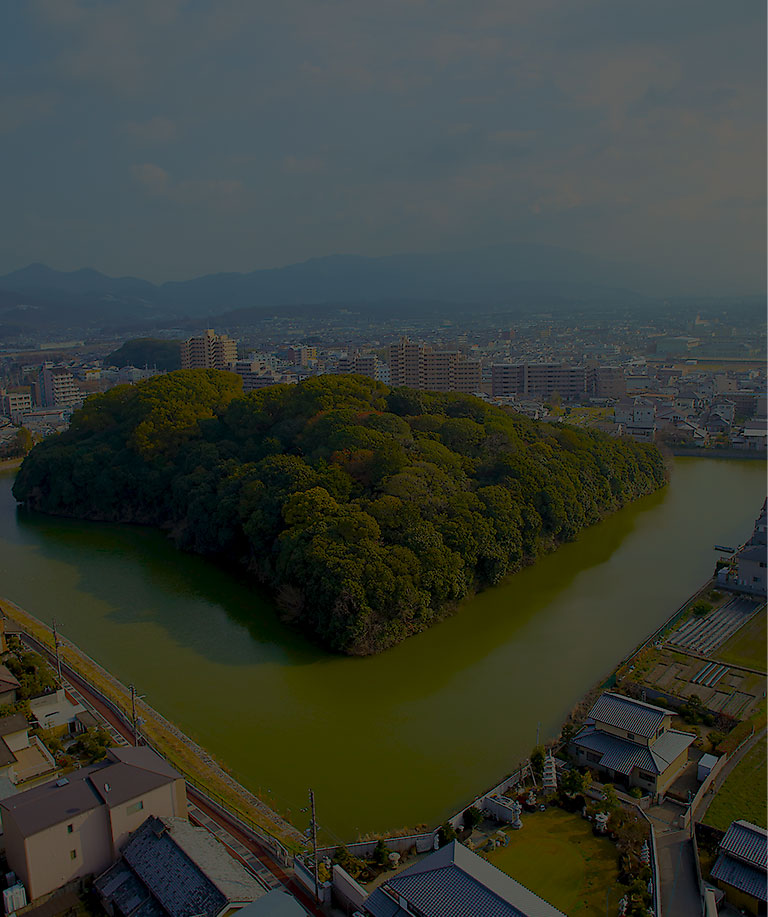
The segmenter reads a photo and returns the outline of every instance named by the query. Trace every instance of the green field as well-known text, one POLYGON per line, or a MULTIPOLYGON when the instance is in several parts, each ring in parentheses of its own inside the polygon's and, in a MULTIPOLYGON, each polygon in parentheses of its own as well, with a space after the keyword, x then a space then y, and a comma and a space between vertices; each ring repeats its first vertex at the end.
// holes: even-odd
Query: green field
POLYGON ((767 632, 767 621, 765 612, 761 611, 757 614, 732 637, 723 646, 716 654, 721 661, 756 669, 766 672, 766 655, 768 647, 767 632))
POLYGON ((704 818, 704 824, 724 830, 735 820, 744 819, 763 828, 767 828, 766 779, 766 762, 767 748, 766 737, 764 737, 752 748, 727 778, 708 809, 704 818))
POLYGON ((523 816, 523 828, 517 831, 507 830, 510 844, 487 855, 490 862, 570 917, 605 917, 607 901, 613 914, 625 888, 617 882, 617 850, 610 840, 593 836, 590 822, 557 808, 549 808, 545 811, 523 816))

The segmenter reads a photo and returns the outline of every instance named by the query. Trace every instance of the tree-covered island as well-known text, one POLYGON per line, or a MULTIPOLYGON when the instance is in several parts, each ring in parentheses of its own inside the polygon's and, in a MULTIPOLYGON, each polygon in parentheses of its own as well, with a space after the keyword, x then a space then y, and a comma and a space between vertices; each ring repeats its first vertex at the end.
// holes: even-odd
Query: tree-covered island
POLYGON ((469 396, 393 389, 362 376, 319 376, 295 386, 272 386, 243 396, 240 376, 212 370, 177 371, 91 397, 73 417, 70 429, 35 446, 22 465, 13 489, 16 500, 35 510, 87 519, 150 524, 168 529, 180 548, 240 561, 273 591, 285 617, 333 650, 349 654, 376 653, 425 628, 450 612, 461 597, 495 583, 622 505, 665 484, 664 460, 654 446, 528 419, 469 396))

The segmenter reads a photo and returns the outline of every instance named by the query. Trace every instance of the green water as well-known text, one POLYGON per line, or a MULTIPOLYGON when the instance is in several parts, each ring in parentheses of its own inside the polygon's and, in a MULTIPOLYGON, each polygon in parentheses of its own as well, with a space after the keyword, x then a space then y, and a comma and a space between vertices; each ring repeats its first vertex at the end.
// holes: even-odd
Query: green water
POLYGON ((580 696, 687 598, 714 569, 714 543, 735 545, 748 538, 766 491, 763 462, 684 459, 675 462, 669 487, 626 508, 496 588, 466 602, 453 618, 377 657, 363 659, 331 657, 279 623, 268 600, 252 591, 245 581, 201 559, 177 552, 161 533, 145 529, 65 520, 17 511, 10 491, 12 474, 0 476, 0 593, 48 622, 55 616, 66 635, 125 682, 134 681, 149 702, 222 760, 245 783, 304 828, 307 786, 315 788, 319 820, 329 834, 349 841, 359 833, 438 821, 512 770, 535 743, 538 723, 543 739, 556 734, 563 717, 580 696))

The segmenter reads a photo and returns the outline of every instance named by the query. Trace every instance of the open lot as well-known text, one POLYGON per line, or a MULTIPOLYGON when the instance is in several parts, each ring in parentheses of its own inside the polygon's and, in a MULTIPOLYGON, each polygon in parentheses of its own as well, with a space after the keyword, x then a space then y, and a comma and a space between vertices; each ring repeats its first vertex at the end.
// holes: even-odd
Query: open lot
POLYGON ((766 787, 766 757, 768 750, 765 735, 747 754, 728 777, 712 802, 703 820, 705 824, 724 830, 736 819, 744 819, 764 828, 768 827, 767 820, 766 787))
POLYGON ((748 622, 715 653, 718 659, 733 664, 766 671, 766 657, 768 648, 767 623, 766 614, 762 613, 755 616, 748 622))
POLYGON ((522 816, 523 828, 519 830, 505 829, 509 837, 509 846, 498 848, 486 856, 491 863, 566 914, 581 917, 603 917, 606 913, 606 903, 610 908, 609 913, 615 913, 617 903, 626 889, 618 883, 616 847, 610 840, 593 836, 591 824, 576 814, 571 814, 552 806, 545 811, 522 816))

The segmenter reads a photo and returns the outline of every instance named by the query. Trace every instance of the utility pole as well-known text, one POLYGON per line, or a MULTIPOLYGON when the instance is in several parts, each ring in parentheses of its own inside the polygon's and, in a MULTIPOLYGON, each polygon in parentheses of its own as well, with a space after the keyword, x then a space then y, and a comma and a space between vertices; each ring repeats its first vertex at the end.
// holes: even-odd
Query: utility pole
POLYGON ((134 685, 132 682, 129 686, 131 694, 131 714, 133 737, 133 742, 134 746, 138 746, 138 737, 136 713, 136 690, 134 685))
POLYGON ((320 903, 319 888, 319 868, 317 852, 317 828, 314 793, 311 787, 309 791, 311 811, 311 828, 312 834, 313 856, 315 895, 316 902, 320 903))
POLYGON ((59 682, 61 685, 62 679, 61 662, 59 652, 59 643, 56 618, 54 618, 52 622, 53 635, 54 639, 54 647, 57 670, 59 682))

